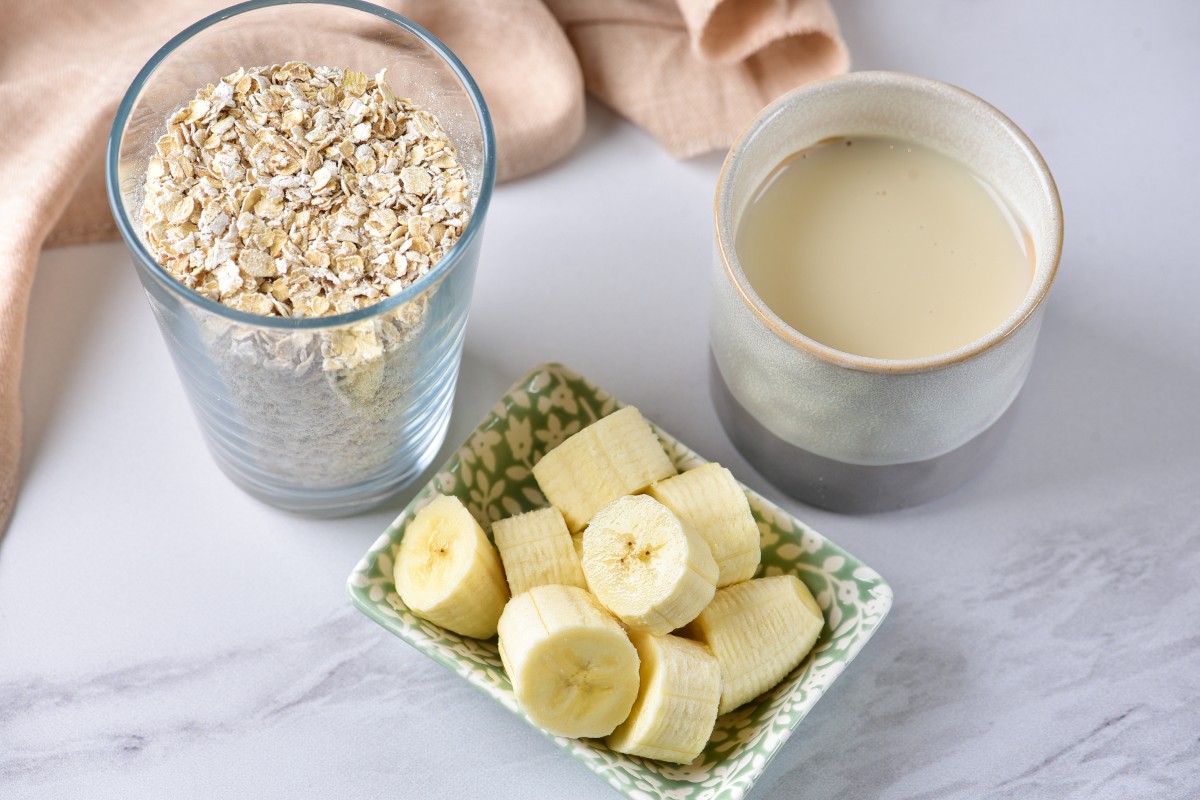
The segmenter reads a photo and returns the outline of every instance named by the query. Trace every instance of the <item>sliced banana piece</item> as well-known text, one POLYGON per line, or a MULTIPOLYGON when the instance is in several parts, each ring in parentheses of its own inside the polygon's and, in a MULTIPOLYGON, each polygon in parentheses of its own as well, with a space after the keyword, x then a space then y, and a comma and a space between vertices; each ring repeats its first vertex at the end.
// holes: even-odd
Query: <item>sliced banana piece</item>
POLYGON ((567 585, 587 588, 576 549, 561 513, 551 506, 494 522, 492 526, 493 536, 503 564, 511 594, 515 596, 536 586, 551 584, 567 585))
POLYGON ((704 748, 712 733, 721 696, 721 680, 719 664, 707 647, 700 643, 672 635, 658 636, 633 632, 630 637, 637 650, 640 661, 640 691, 629 716, 605 741, 614 751, 681 764, 691 763, 704 748))
POLYGON ((719 570, 717 588, 752 578, 760 562, 760 544, 758 527, 754 519, 745 493, 729 470, 714 462, 709 463, 655 483, 647 490, 647 494, 661 502, 680 518, 683 523, 693 528, 709 545, 719 570))
POLYGON ((415 515, 406 527, 394 568, 394 580, 400 598, 416 615, 456 633, 482 639, 496 635, 498 619, 510 595, 498 554, 478 523, 457 497, 438 495, 415 515))
POLYGON ((571 436, 541 458, 532 470, 538 484, 549 503, 560 509, 571 532, 581 531, 597 510, 621 496, 641 491, 655 481, 674 475, 676 471, 649 424, 635 407, 627 406, 599 420, 571 436))
POLYGON ((619 498, 598 511, 583 533, 582 566, 589 587, 599 601, 632 629, 662 635, 682 626, 695 618, 713 597, 718 570, 708 545, 665 506, 647 495, 632 495, 619 498))
POLYGON ((499 652, 520 706, 533 722, 555 735, 574 737, 606 737, 627 717, 639 690, 639 655, 621 625, 582 588, 544 584, 515 597, 506 606, 499 622, 499 652))
POLYGON ((719 662, 722 678, 722 693, 718 714, 724 714, 735 709, 776 685, 802 661, 812 648, 824 625, 824 619, 819 607, 806 586, 794 575, 780 575, 741 582, 718 590, 712 601, 684 632, 688 637, 706 643, 719 662))

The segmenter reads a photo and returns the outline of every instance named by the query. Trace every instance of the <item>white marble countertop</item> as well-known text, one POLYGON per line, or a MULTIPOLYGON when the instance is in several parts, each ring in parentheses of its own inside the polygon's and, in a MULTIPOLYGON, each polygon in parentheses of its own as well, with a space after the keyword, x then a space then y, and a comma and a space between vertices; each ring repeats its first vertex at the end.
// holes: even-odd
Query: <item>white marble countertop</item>
MULTIPOLYGON (((560 360, 589 376, 882 572, 895 588, 897 605, 877 636, 808 716, 761 779, 755 798, 1197 798, 1200 794, 1200 280, 1196 221, 1200 216, 1200 11, 1194 3, 836 3, 858 68, 897 68, 957 83, 998 105, 1038 143, 1058 180, 1066 215, 1066 246, 1035 361, 1010 437, 995 463, 960 492, 915 510, 864 517, 839 516, 788 502, 740 459, 718 424, 706 388, 706 315, 711 203, 719 156, 676 163, 640 131, 593 106, 586 138, 568 162, 498 190, 491 212, 447 453, 513 380, 538 361, 560 360)), ((374 513, 339 521, 307 521, 258 504, 229 484, 207 456, 158 332, 119 244, 48 251, 39 267, 27 347, 24 488, 0 552, 0 798, 614 797, 612 790, 518 719, 351 608, 343 584, 350 569, 412 492, 374 513)))

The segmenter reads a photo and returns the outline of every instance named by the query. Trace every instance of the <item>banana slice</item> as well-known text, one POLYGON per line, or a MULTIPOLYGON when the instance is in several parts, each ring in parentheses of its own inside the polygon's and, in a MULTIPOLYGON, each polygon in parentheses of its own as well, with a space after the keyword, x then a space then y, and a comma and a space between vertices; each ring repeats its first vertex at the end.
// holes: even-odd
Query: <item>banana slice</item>
POLYGON ((597 512, 583 534, 582 566, 589 587, 599 601, 632 629, 661 635, 687 624, 701 612, 713 597, 718 570, 708 545, 665 506, 645 494, 620 497, 597 512))
POLYGON ((649 424, 635 407, 627 406, 597 421, 568 438, 541 458, 532 470, 538 485, 549 502, 560 509, 571 533, 581 530, 597 510, 619 497, 641 491, 655 481, 674 475, 676 471, 649 424))
POLYGON ((531 720, 554 735, 573 737, 606 737, 627 717, 639 691, 639 662, 637 652, 620 624, 582 588, 545 584, 511 599, 499 620, 499 652, 519 703, 531 720))
POLYGON ((495 522, 492 526, 493 536, 503 564, 511 594, 515 596, 536 586, 551 584, 569 585, 586 588, 578 554, 561 513, 555 507, 539 509, 495 522))
POLYGON ((641 688, 629 716, 606 740, 607 746, 618 752, 682 764, 691 763, 704 748, 712 733, 721 696, 721 677, 718 662, 707 647, 697 642, 671 635, 656 636, 634 632, 630 637, 637 650, 640 661, 641 688))
POLYGON ((496 635, 497 622, 509 596, 500 560, 496 551, 478 523, 457 497, 438 495, 415 515, 406 527, 394 568, 394 581, 401 599, 416 615, 456 633, 482 639, 496 635))
POLYGON ((760 558, 759 530, 750 509, 746 495, 729 470, 714 462, 690 470, 652 485, 646 493, 666 506, 705 540, 711 549, 719 571, 717 588, 752 578, 759 564, 760 558))
POLYGON ((776 685, 802 661, 812 648, 824 625, 824 619, 819 607, 806 586, 794 575, 780 575, 741 582, 718 590, 712 601, 686 630, 684 635, 707 644, 719 663, 722 677, 722 693, 718 714, 724 714, 746 703, 776 685))

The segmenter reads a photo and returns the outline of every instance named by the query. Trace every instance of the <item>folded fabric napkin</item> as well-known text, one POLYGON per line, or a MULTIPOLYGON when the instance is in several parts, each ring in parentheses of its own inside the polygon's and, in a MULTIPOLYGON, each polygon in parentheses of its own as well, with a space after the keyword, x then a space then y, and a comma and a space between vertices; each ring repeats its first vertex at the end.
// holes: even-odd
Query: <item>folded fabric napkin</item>
MULTIPOLYGON (((383 4, 427 27, 459 55, 478 82, 494 118, 501 180, 517 178, 566 156, 581 135, 584 122, 584 88, 651 134, 674 156, 685 157, 729 145, 738 132, 768 101, 801 83, 847 70, 849 60, 828 0, 554 0, 385 0, 383 4)), ((104 193, 102 156, 116 106, 138 69, 175 33, 229 3, 210 0, 110 0, 103 2, 0 0, 0 183, 0 466, 0 532, 11 515, 18 484, 21 436, 19 386, 26 315, 38 254, 41 247, 114 238, 116 233, 104 193)))

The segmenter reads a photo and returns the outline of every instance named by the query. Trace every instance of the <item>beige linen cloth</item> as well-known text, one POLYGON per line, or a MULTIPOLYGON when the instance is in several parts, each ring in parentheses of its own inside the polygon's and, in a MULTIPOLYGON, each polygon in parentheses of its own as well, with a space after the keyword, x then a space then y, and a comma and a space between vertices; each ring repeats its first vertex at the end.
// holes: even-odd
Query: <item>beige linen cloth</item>
MULTIPOLYGON (((459 55, 480 85, 495 122, 500 180, 520 177, 564 157, 576 143, 584 126, 584 89, 649 132, 674 156, 685 157, 729 145, 740 129, 770 100, 801 83, 847 70, 848 57, 828 0, 516 0, 384 0, 383 4, 427 27, 459 55)), ((116 234, 104 193, 102 156, 115 108, 137 71, 164 42, 193 22, 229 4, 220 0, 0 0, 0 534, 12 513, 18 484, 21 435, 19 388, 26 313, 40 248, 114 238, 116 234)))

